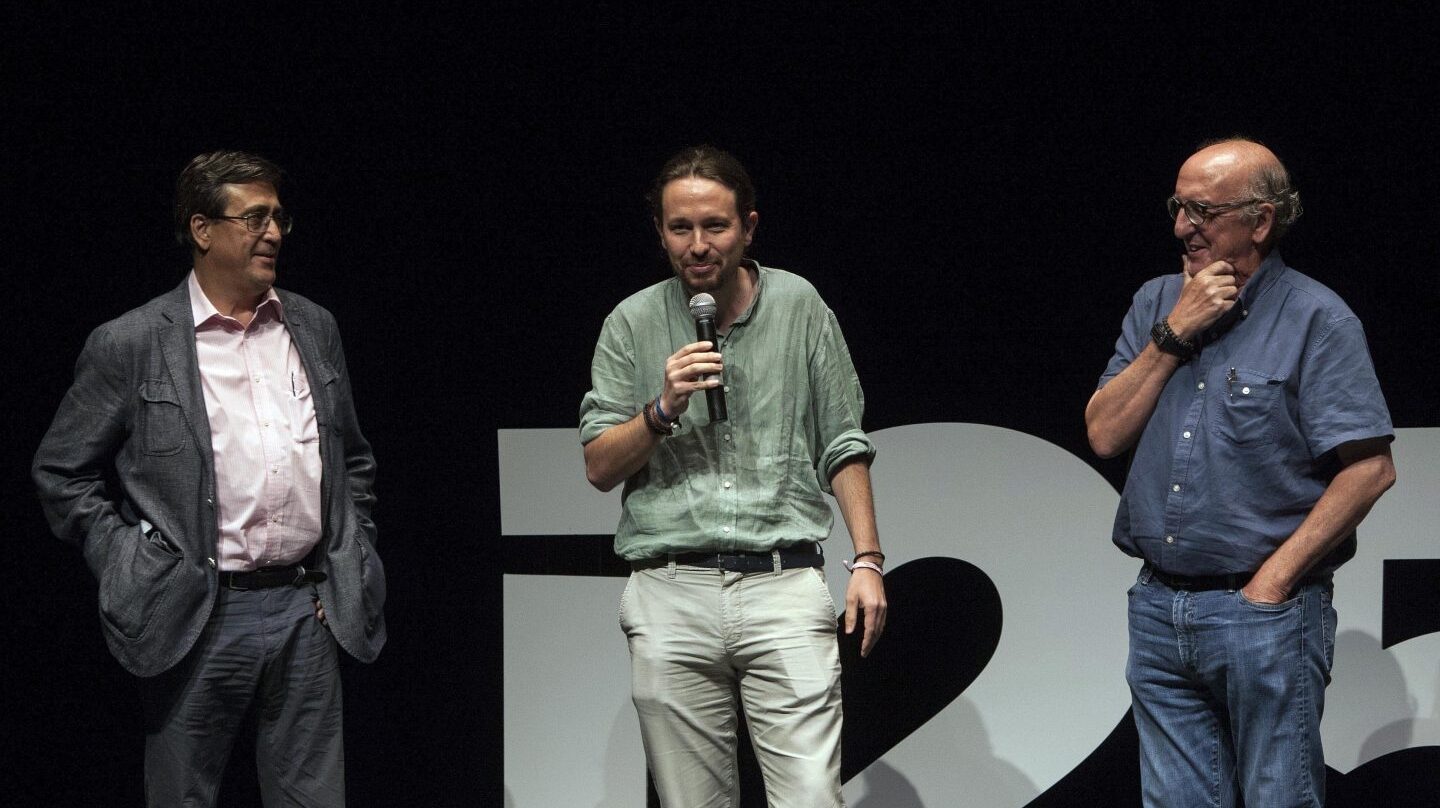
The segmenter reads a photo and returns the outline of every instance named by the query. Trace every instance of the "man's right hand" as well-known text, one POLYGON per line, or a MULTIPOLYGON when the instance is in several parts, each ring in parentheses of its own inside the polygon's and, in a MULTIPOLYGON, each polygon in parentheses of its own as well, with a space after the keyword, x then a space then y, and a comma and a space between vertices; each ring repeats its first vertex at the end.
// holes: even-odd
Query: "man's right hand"
POLYGON ((1234 266, 1226 261, 1217 261, 1190 275, 1182 257, 1183 286, 1178 299, 1167 318, 1170 328, 1181 339, 1192 342, 1207 328, 1218 320, 1235 305, 1238 298, 1238 287, 1234 266))
POLYGON ((712 351, 712 345, 708 340, 685 345, 666 360, 665 381, 660 403, 665 415, 674 420, 688 409, 690 396, 697 391, 718 387, 722 384, 721 374, 723 370, 720 354, 712 351))

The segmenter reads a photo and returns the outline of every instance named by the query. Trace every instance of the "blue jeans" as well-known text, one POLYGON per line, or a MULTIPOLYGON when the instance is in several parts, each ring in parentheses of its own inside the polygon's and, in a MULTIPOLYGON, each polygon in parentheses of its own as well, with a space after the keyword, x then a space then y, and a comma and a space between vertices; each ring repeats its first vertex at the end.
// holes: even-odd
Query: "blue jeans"
POLYGON ((1190 591, 1173 589, 1153 577, 1147 565, 1129 592, 1129 657, 1127 671, 1140 743, 1142 791, 1146 808, 1242 805, 1258 808, 1325 805, 1325 771, 1319 726, 1333 657, 1336 618, 1329 579, 1299 585, 1286 602, 1272 605, 1251 603, 1237 590, 1190 591))

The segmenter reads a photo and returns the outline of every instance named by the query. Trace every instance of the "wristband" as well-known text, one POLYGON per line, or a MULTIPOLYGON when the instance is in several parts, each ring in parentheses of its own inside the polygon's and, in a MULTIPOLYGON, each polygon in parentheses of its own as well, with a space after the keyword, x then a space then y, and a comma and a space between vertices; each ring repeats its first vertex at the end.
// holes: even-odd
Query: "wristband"
POLYGON ((1179 357, 1182 363, 1191 359, 1198 350, 1196 343, 1180 339, 1171 328, 1168 322, 1168 318, 1163 318, 1151 328, 1151 337, 1160 351, 1179 357))
POLYGON ((669 436, 673 434, 675 422, 663 421, 655 411, 657 407, 655 400, 646 403, 642 411, 643 420, 648 428, 653 432, 662 436, 669 436))
POLYGON ((858 560, 864 557, 871 556, 877 557, 879 559, 879 563, 883 565, 886 559, 886 557, 884 553, 878 550, 874 550, 872 551, 863 551, 855 554, 854 560, 858 560))
POLYGON ((673 424, 675 420, 668 416, 663 409, 661 402, 661 396, 657 396, 654 402, 654 411, 663 422, 673 424))
POLYGON ((883 577, 884 573, 883 568, 879 565, 875 563, 866 561, 851 561, 847 560, 842 562, 847 569, 852 573, 858 569, 869 569, 875 571, 883 577))

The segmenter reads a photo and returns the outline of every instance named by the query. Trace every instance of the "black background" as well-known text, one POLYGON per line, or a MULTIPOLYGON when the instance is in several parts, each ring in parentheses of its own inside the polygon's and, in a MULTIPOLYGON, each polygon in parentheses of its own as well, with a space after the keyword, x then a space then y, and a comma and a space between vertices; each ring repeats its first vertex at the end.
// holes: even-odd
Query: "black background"
MULTIPOLYGON (((942 420, 1019 428, 1079 454, 1118 483, 1121 465, 1095 461, 1085 447, 1081 414, 1137 285, 1176 266, 1178 250, 1162 208, 1179 165, 1201 139, 1244 132, 1269 144, 1289 165, 1307 210, 1283 247, 1287 261, 1337 290, 1363 319, 1396 427, 1440 426, 1435 377, 1437 291, 1434 25, 1426 3, 1378 4, 1331 13, 1116 1, 1101 9, 1009 4, 961 10, 933 4, 908 13, 883 4, 694 7, 680 4, 495 5, 463 11, 369 6, 283 10, 250 4, 186 5, 169 14, 145 2, 120 10, 7 8, 4 72, 8 273, 3 497, 6 533, 3 788, 8 804, 103 805, 140 802, 141 739, 133 684, 105 651, 95 617, 95 587, 75 551, 49 538, 27 478, 28 461, 68 383, 87 331, 179 283, 189 257, 175 246, 168 219, 175 175, 193 154, 241 147, 271 157, 290 172, 281 196, 298 221, 281 258, 280 284, 328 306, 341 322, 361 420, 380 463, 378 521, 390 578, 390 644, 376 665, 345 667, 351 804, 500 805, 502 784, 500 552, 525 549, 499 536, 496 428, 573 427, 602 317, 625 295, 667 274, 642 196, 659 165, 679 147, 709 141, 737 153, 760 189, 755 258, 811 278, 840 319, 866 391, 868 429, 942 420)), ((1356 806, 1435 762, 1413 751, 1350 798, 1356 806)), ((231 805, 252 802, 244 777, 236 777, 231 805)), ((1109 552, 1107 525, 1095 525, 1096 552, 1109 552)), ((1086 803, 1078 792, 1053 804, 1086 803)))

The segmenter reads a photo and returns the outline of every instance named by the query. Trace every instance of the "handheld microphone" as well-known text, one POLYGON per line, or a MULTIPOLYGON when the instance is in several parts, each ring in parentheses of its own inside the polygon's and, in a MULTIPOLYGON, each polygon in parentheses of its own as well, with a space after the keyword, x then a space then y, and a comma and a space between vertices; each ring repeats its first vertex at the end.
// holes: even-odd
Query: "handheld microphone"
MULTIPOLYGON (((707 293, 699 293, 691 298, 689 302, 690 313, 696 324, 697 340, 710 342, 713 350, 718 351, 718 342, 715 329, 715 316, 718 309, 714 297, 707 293)), ((711 422, 725 421, 728 417, 723 386, 705 390, 707 407, 709 411, 711 422)))

